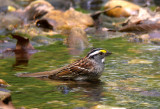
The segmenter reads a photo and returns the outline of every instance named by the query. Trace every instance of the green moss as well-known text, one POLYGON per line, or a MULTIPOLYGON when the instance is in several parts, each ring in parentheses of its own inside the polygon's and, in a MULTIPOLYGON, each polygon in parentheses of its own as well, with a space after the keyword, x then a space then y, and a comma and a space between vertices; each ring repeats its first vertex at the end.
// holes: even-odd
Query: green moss
POLYGON ((157 6, 151 6, 149 7, 152 11, 156 10, 157 6))
POLYGON ((0 40, 2 40, 7 37, 13 38, 12 37, 11 35, 0 35, 0 40))
POLYGON ((86 10, 79 7, 80 8, 76 8, 75 10, 83 13, 87 13, 88 15, 89 11, 86 10))
POLYGON ((66 38, 66 36, 59 34, 57 34, 52 36, 48 36, 46 37, 53 38, 66 38))

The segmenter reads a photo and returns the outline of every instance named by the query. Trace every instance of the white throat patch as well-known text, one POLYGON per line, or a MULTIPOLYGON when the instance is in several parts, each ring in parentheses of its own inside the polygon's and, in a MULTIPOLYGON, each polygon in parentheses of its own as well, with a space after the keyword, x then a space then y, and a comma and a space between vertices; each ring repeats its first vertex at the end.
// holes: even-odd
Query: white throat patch
POLYGON ((105 58, 103 58, 102 61, 103 64, 105 62, 105 58))

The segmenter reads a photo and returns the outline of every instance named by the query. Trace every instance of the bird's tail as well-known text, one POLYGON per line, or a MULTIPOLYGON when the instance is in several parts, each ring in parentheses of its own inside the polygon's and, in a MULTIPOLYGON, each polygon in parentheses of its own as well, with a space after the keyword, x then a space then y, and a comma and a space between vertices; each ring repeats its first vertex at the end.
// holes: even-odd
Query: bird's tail
POLYGON ((16 74, 16 76, 21 77, 49 77, 47 76, 55 74, 55 70, 51 70, 53 71, 46 71, 42 72, 30 73, 20 73, 16 74))
POLYGON ((16 74, 16 76, 21 77, 38 77, 36 78, 41 77, 49 77, 50 75, 54 75, 58 73, 60 71, 65 68, 65 66, 54 70, 41 72, 31 73, 20 73, 16 74))

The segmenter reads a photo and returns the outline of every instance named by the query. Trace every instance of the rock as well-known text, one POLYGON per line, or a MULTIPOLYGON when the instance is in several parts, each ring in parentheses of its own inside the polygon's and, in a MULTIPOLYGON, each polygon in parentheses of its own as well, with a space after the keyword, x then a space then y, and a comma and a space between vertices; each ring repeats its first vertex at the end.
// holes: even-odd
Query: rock
POLYGON ((0 88, 0 109, 15 109, 11 101, 11 96, 10 91, 2 88, 0 88))
POLYGON ((47 24, 45 23, 43 23, 41 24, 42 19, 44 21, 45 19, 47 23, 48 22, 48 24, 52 26, 52 28, 55 28, 55 30, 60 31, 70 30, 71 28, 75 27, 79 27, 84 29, 88 27, 88 26, 92 26, 94 23, 93 19, 91 18, 89 14, 85 14, 77 11, 72 8, 70 8, 70 9, 64 12, 63 12, 59 10, 53 10, 47 14, 41 19, 36 23, 39 23, 41 25, 47 24))
MULTIPOLYGON (((1 21, 0 25, 0 29, 5 29, 9 31, 11 31, 17 27, 18 26, 22 24, 22 20, 17 16, 15 16, 15 15, 10 13, 8 14, 2 15, 4 14, 0 13, 0 21, 1 21)), ((8 31, 7 33, 9 33, 8 31)))
POLYGON ((24 18, 22 19, 27 19, 24 21, 29 20, 35 20, 40 18, 55 8, 48 2, 44 0, 37 0, 32 2, 24 9, 24 17, 23 15, 24 18))
POLYGON ((58 27, 65 25, 65 20, 64 19, 63 12, 59 10, 52 10, 52 11, 46 14, 46 15, 36 22, 36 25, 47 29, 56 29, 58 27))
POLYGON ((159 20, 160 14, 157 12, 152 12, 149 10, 141 8, 138 13, 137 15, 130 16, 122 25, 122 29, 121 27, 119 31, 124 32, 138 32, 142 33, 143 32, 147 32, 147 33, 152 31, 155 30, 160 29, 160 18, 159 20))
POLYGON ((157 16, 155 15, 155 17, 153 17, 153 15, 152 15, 153 13, 152 13, 149 10, 142 8, 139 9, 138 13, 136 15, 133 15, 127 18, 126 21, 124 22, 123 26, 127 24, 133 24, 133 23, 137 23, 141 21, 144 21, 148 19, 151 19, 152 22, 153 20, 156 21, 158 19, 159 16, 157 16), (156 17, 157 17, 157 18, 156 17), (156 18, 156 19, 155 19, 156 18))
POLYGON ((160 45, 160 31, 156 30, 155 31, 148 33, 144 34, 134 35, 134 37, 129 37, 129 40, 132 42, 136 42, 147 43, 151 43, 155 44, 160 45))
POLYGON ((105 13, 109 16, 112 16, 112 17, 129 17, 130 15, 136 15, 138 12, 140 8, 141 7, 135 4, 132 3, 124 0, 111 0, 109 1, 104 5, 104 9, 111 9, 105 13), (116 6, 121 6, 121 7, 114 8, 114 7, 116 7, 116 6), (114 8, 113 10, 112 8, 114 8))
POLYGON ((2 101, 6 99, 6 98, 10 98, 11 96, 10 91, 6 89, 0 88, 0 100, 2 101))
POLYGON ((17 41, 17 42, 15 50, 23 50, 21 51, 29 50, 33 50, 34 48, 31 44, 29 39, 17 34, 12 34, 12 37, 18 40, 17 41))
POLYGON ((64 15, 67 19, 68 17, 68 19, 70 22, 68 23, 72 24, 72 22, 78 22, 77 26, 81 26, 79 27, 83 26, 81 27, 85 26, 83 27, 85 28, 89 26, 93 26, 94 21, 93 20, 89 14, 87 14, 80 12, 77 11, 72 8, 71 8, 65 12, 64 15))
POLYGON ((37 0, 30 3, 30 4, 23 9, 19 9, 12 13, 14 14, 14 15, 20 18, 23 22, 23 24, 27 24, 31 21, 38 19, 39 19, 52 10, 54 10, 54 7, 48 2, 44 0, 37 0))
POLYGON ((108 31, 110 30, 104 27, 98 30, 94 29, 96 28, 90 27, 92 28, 87 28, 86 31, 87 34, 91 36, 94 36, 95 39, 103 39, 101 40, 106 39, 110 39, 115 38, 122 37, 126 35, 126 33, 119 32, 115 31, 117 32, 113 31, 108 31))
POLYGON ((5 30, 9 30, 9 33, 8 31, 4 34, 10 35, 11 34, 13 38, 17 39, 17 42, 15 50, 32 50, 34 49, 30 42, 31 39, 36 36, 45 35, 43 36, 53 35, 54 33, 52 30, 52 34, 48 31, 46 32, 41 29, 36 27, 33 23, 28 24, 26 24, 26 22, 28 23, 28 21, 35 20, 40 18, 49 12, 49 11, 54 10, 54 8, 49 2, 42 0, 38 0, 33 2, 32 2, 23 10, 18 10, 15 12, 5 15, 0 15, 1 25, 0 23, 0 30, 2 30, 2 33, 5 30), (3 31, 1 28, 5 28, 3 31))

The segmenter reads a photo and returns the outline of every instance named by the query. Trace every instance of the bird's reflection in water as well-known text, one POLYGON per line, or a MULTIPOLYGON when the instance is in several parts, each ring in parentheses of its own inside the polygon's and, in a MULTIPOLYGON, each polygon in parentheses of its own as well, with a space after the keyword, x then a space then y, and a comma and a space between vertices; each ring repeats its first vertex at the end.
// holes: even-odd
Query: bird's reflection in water
POLYGON ((60 85, 57 87, 65 87, 60 89, 62 90, 59 90, 63 93, 70 92, 79 93, 85 96, 85 100, 86 98, 86 96, 89 100, 90 101, 100 101, 101 99, 102 97, 103 99, 103 93, 102 95, 103 91, 102 83, 100 82, 96 83, 88 82, 76 82, 76 84, 68 84, 64 86, 60 85), (69 88, 69 92, 68 90, 69 88))
MULTIPOLYGON (((45 78, 41 78, 41 80, 45 80, 49 82, 51 85, 53 82, 54 86, 56 83, 56 90, 56 91, 59 91, 63 94, 75 93, 80 94, 82 95, 82 99, 84 95, 85 99, 86 101, 86 97, 89 101, 101 101, 102 99, 103 98, 104 98, 103 94, 104 90, 103 87, 103 83, 100 81, 94 81, 90 82, 84 81, 64 81, 50 80, 45 78)), ((55 91, 55 90, 54 90, 51 91, 49 91, 49 93, 53 92, 54 91, 55 91)))

